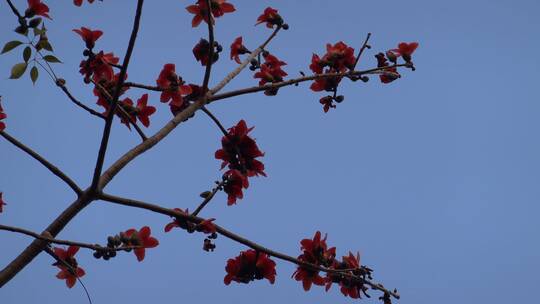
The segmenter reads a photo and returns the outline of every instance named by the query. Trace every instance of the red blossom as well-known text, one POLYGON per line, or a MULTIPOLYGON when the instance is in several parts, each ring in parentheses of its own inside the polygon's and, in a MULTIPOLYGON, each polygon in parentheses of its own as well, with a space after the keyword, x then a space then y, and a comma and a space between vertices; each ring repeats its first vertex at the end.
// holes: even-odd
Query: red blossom
POLYGON ((326 45, 327 52, 321 60, 325 65, 333 69, 334 71, 341 72, 345 71, 347 69, 352 69, 356 60, 354 53, 354 49, 348 46, 343 42, 341 41, 333 45, 329 44, 326 45))
MULTIPOLYGON (((299 260, 319 266, 329 266, 334 262, 336 248, 334 247, 327 249, 326 236, 322 240, 320 231, 317 231, 312 239, 303 239, 301 242, 301 249, 303 252, 298 258, 299 260)), ((310 268, 299 266, 293 274, 294 279, 298 281, 302 281, 303 287, 305 291, 310 290, 312 284, 323 286, 326 281, 323 277, 321 277, 318 270, 314 270, 310 268)))
POLYGON ((5 114, 1 104, 1 100, 0 99, 0 131, 2 131, 4 130, 6 126, 5 123, 1 121, 2 120, 6 118, 7 118, 7 114, 5 114))
POLYGON ((240 120, 236 126, 229 128, 227 136, 222 136, 222 148, 215 152, 215 158, 223 161, 221 167, 222 169, 228 165, 229 169, 237 170, 248 177, 261 175, 266 176, 264 172, 264 164, 254 158, 265 156, 264 153, 260 151, 254 139, 249 136, 248 134, 254 127, 248 128, 246 123, 244 120, 240 120))
MULTIPOLYGON (((389 83, 399 78, 401 76, 398 72, 396 67, 391 67, 393 68, 388 68, 383 71, 379 75, 380 81, 383 83, 389 83)), ((389 66, 389 65, 384 53, 378 53, 379 54, 375 55, 376 58, 378 63, 377 64, 378 67, 385 67, 389 66)))
MULTIPOLYGON (((200 61, 202 66, 206 66, 207 65, 209 61, 210 51, 210 46, 209 42, 205 39, 201 39, 195 46, 192 51, 197 61, 200 61)), ((219 56, 215 51, 213 55, 214 58, 212 62, 216 62, 219 57, 219 56)))
MULTIPOLYGON (((111 96, 112 96, 115 89, 116 85, 119 80, 120 73, 118 73, 110 80, 103 78, 99 81, 100 86, 111 96)), ((94 96, 98 97, 96 104, 105 108, 104 114, 107 115, 110 108, 109 102, 107 98, 108 97, 101 93, 101 91, 96 85, 93 90, 94 96)), ((120 92, 120 96, 124 94, 130 87, 122 87, 120 92)), ((124 81, 127 77, 126 73, 124 81)))
MULTIPOLYGON (((167 232, 171 231, 173 228, 178 227, 183 229, 187 229, 188 227, 188 222, 181 218, 175 218, 172 222, 168 223, 164 228, 164 231, 167 232)), ((184 210, 178 208, 174 208, 173 210, 181 213, 187 215, 189 215, 188 209, 184 210)))
POLYGON ((315 74, 320 74, 323 72, 324 64, 322 63, 320 58, 317 54, 313 54, 312 57, 312 62, 309 67, 315 74))
POLYGON ((97 54, 90 53, 88 59, 81 61, 80 66, 80 73, 85 76, 85 82, 89 84, 91 76, 95 82, 99 82, 103 80, 110 81, 114 78, 114 72, 111 64, 116 64, 119 62, 119 58, 115 57, 113 53, 105 53, 101 51, 97 54))
POLYGON ((35 15, 39 15, 47 18, 52 19, 48 14, 49 10, 49 7, 45 4, 40 1, 42 0, 28 0, 28 7, 25 13, 26 18, 27 17, 32 17, 35 15))
MULTIPOLYGON (((195 15, 192 20, 192 27, 197 27, 203 20, 208 24, 208 7, 205 0, 198 0, 196 4, 186 7, 187 11, 195 15)), ((228 0, 211 0, 210 3, 211 8, 211 12, 214 18, 222 17, 225 13, 230 13, 235 11, 235 7, 231 4, 226 2, 228 0)))
POLYGON ((121 123, 125 124, 131 131, 130 123, 136 124, 136 114, 133 107, 133 101, 129 98, 127 98, 119 102, 119 107, 120 107, 125 111, 117 110, 116 114, 120 117, 121 123))
POLYGON ((0 192, 0 213, 4 212, 3 211, 3 206, 7 205, 3 200, 3 192, 0 192))
POLYGON ((275 281, 276 271, 275 269, 276 263, 269 258, 267 254, 258 252, 251 249, 246 251, 241 252, 238 256, 233 259, 229 259, 225 268, 227 274, 224 278, 224 282, 227 286, 233 281, 240 283, 248 283, 254 280, 259 280, 266 278, 272 285, 275 281))
MULTIPOLYGON (((212 218, 201 221, 200 223, 196 225, 182 218, 176 218, 171 222, 164 227, 164 231, 167 232, 171 231, 172 229, 176 227, 180 228, 185 229, 192 232, 194 230, 207 234, 215 233, 217 231, 215 225, 213 222, 216 218, 212 218)), ((188 209, 184 210, 178 208, 174 208, 174 210, 182 214, 189 215, 188 209)))
MULTIPOLYGON (((84 0, 74 0, 74 3, 75 5, 80 7, 82 5, 83 1, 84 0)), ((94 0, 88 0, 88 1, 90 4, 94 2, 94 0)))
POLYGON ((136 110, 137 109, 136 115, 139 120, 145 127, 149 127, 150 123, 149 116, 150 116, 156 112, 156 108, 152 106, 147 106, 148 98, 148 94, 144 94, 139 100, 138 98, 136 110))
POLYGON ((341 262, 334 261, 333 269, 343 270, 347 269, 351 270, 346 273, 352 276, 337 275, 332 273, 328 273, 327 278, 326 291, 328 291, 333 283, 339 283, 340 287, 340 291, 346 296, 356 299, 361 298, 361 292, 364 291, 364 287, 363 280, 357 277, 363 277, 367 274, 360 268, 360 256, 358 252, 355 257, 350 251, 348 256, 343 256, 343 257, 341 262))
POLYGON ((320 99, 320 103, 323 105, 323 109, 325 113, 329 111, 330 108, 336 108, 336 104, 335 106, 333 103, 334 100, 332 96, 326 96, 320 99))
POLYGON ((80 35, 85 43, 87 48, 91 49, 95 46, 95 42, 102 36, 103 32, 100 30, 89 30, 91 29, 84 27, 79 28, 81 29, 73 29, 74 32, 80 35))
POLYGON ((239 170, 234 170, 229 170, 224 174, 224 178, 226 181, 223 187, 224 192, 228 194, 228 200, 227 205, 231 205, 236 204, 236 199, 243 199, 243 195, 242 188, 248 189, 249 183, 247 177, 242 174, 239 170))
POLYGON ((256 25, 266 22, 266 27, 271 28, 275 25, 282 26, 284 21, 282 17, 278 14, 278 10, 274 9, 270 7, 268 7, 264 10, 263 14, 258 17, 256 25))
POLYGON ((315 79, 315 80, 310 87, 310 89, 316 92, 323 91, 334 92, 337 88, 342 78, 343 77, 323 77, 315 79))
POLYGON ((231 61, 233 58, 239 65, 241 62, 239 55, 245 54, 250 52, 249 51, 243 44, 242 37, 240 36, 241 37, 237 37, 231 45, 230 50, 231 48, 230 57, 231 61))
MULTIPOLYGON (((286 63, 278 59, 277 57, 270 54, 266 54, 265 59, 265 63, 262 64, 259 71, 254 74, 254 78, 260 78, 259 85, 261 86, 267 83, 275 83, 283 81, 283 77, 289 75, 281 69, 281 66, 286 65, 286 63)), ((277 94, 277 89, 270 89, 263 92, 267 95, 272 96, 277 94)))
POLYGON ((398 48, 396 49, 392 49, 391 51, 395 53, 398 56, 402 56, 403 58, 406 62, 410 62, 411 60, 411 56, 420 44, 417 42, 412 42, 410 43, 402 42, 398 44, 398 48))
POLYGON ((146 248, 153 248, 159 246, 159 241, 155 238, 151 236, 151 230, 148 226, 144 226, 138 231, 135 229, 130 229, 125 232, 125 234, 130 240, 130 245, 137 246, 142 246, 133 250, 139 262, 145 259, 145 252, 146 248))
POLYGON ((56 275, 57 279, 66 280, 66 284, 68 288, 72 288, 75 284, 77 279, 85 275, 85 270, 78 266, 78 264, 74 256, 78 252, 79 248, 78 246, 69 246, 67 250, 59 247, 52 248, 55 254, 60 260, 52 265, 56 266, 60 268, 60 272, 56 275))
POLYGON ((156 82, 159 87, 163 89, 160 99, 161 102, 167 102, 171 100, 170 106, 181 107, 184 102, 182 95, 186 95, 191 93, 192 91, 191 87, 187 85, 184 85, 182 78, 178 77, 175 71, 175 64, 165 64, 156 82))

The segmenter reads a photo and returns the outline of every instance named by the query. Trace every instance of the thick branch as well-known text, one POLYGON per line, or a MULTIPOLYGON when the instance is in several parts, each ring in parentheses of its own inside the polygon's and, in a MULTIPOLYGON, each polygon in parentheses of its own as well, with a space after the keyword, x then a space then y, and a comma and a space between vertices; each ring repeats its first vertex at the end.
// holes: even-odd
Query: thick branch
MULTIPOLYGON (((396 298, 399 299, 400 295, 396 292, 388 290, 378 283, 347 273, 348 270, 342 270, 332 269, 313 264, 297 259, 293 257, 267 248, 234 233, 220 226, 215 224, 216 230, 218 233, 230 239, 253 249, 257 251, 262 252, 279 259, 290 262, 299 266, 329 273, 339 273, 344 276, 350 277, 360 281, 374 289, 387 293, 396 298)), ((181 219, 198 224, 205 219, 196 216, 187 214, 153 204, 135 200, 115 196, 107 194, 101 194, 100 199, 113 203, 143 209, 181 219)))
POLYGON ((65 182, 77 195, 81 195, 82 191, 75 182, 59 169, 37 153, 4 131, 0 131, 0 135, 17 147, 25 152, 30 156, 39 162, 55 175, 65 182))

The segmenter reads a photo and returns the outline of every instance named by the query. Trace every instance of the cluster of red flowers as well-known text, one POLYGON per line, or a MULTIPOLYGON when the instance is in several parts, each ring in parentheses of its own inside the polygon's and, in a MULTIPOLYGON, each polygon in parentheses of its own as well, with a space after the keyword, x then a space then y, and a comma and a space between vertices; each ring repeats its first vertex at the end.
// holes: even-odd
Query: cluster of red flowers
POLYGON ((176 73, 174 64, 169 63, 164 65, 162 70, 159 75, 158 79, 156 81, 157 85, 163 90, 161 93, 160 101, 164 103, 171 101, 169 105, 171 109, 176 108, 182 108, 184 104, 184 97, 182 97, 192 93, 192 87, 189 85, 185 85, 185 82, 176 73))
POLYGON ((258 252, 252 249, 241 252, 235 259, 229 259, 225 268, 227 274, 224 278, 224 282, 227 286, 233 281, 240 283, 248 283, 255 280, 267 279, 272 285, 275 281, 276 271, 275 269, 276 263, 269 258, 267 254, 258 252))
POLYGON ((267 28, 273 28, 274 25, 280 26, 284 25, 284 21, 282 17, 278 14, 278 10, 274 9, 270 7, 268 7, 264 10, 263 14, 258 17, 256 25, 263 23, 265 23, 267 28))
MULTIPOLYGON (((254 78, 260 78, 259 86, 263 86, 267 83, 273 83, 282 82, 284 77, 288 75, 288 74, 280 68, 288 63, 280 60, 275 56, 266 52, 262 54, 266 62, 260 65, 260 70, 254 74, 254 78)), ((264 94, 270 96, 276 95, 278 91, 277 87, 271 89, 265 90, 264 94)))
POLYGON ((54 253, 60 261, 58 261, 52 265, 57 266, 60 270, 56 276, 57 278, 62 280, 66 280, 66 284, 68 288, 72 288, 75 284, 77 279, 85 275, 85 270, 79 267, 74 255, 78 252, 79 248, 78 246, 69 246, 67 250, 57 247, 53 249, 54 253))
POLYGON ((266 176, 264 172, 264 164, 255 158, 264 156, 264 153, 260 151, 254 139, 247 134, 254 128, 248 128, 245 120, 240 120, 236 126, 230 128, 227 135, 221 139, 222 148, 215 152, 215 158, 223 161, 221 167, 222 169, 228 166, 229 170, 223 175, 226 181, 224 185, 224 190, 228 195, 228 205, 235 204, 237 198, 243 198, 242 189, 249 187, 248 177, 261 175, 266 176))
MULTIPOLYGON (((412 63, 412 55, 418 46, 419 45, 417 42, 413 42, 409 43, 401 42, 396 49, 392 49, 386 52, 386 54, 381 52, 375 55, 377 62, 377 67, 388 67, 389 65, 388 61, 392 62, 395 66, 397 63, 397 58, 402 57, 406 63, 412 63)), ((397 68, 393 66, 386 69, 379 74, 380 81, 383 83, 389 83, 401 77, 397 70, 397 68)))
POLYGON ((243 44, 243 39, 240 35, 240 37, 237 37, 231 45, 230 50, 230 59, 232 60, 234 59, 239 65, 241 62, 239 56, 250 52, 243 44))
POLYGON ((3 206, 7 205, 3 200, 3 192, 0 192, 0 213, 4 212, 3 211, 3 206))
POLYGON ((153 248, 159 246, 159 241, 155 238, 151 236, 151 230, 148 226, 144 226, 138 231, 135 229, 130 229, 124 232, 125 236, 130 240, 127 245, 138 246, 142 247, 134 249, 134 253, 137 258, 139 262, 145 259, 145 253, 147 248, 153 248))
POLYGON ((4 130, 6 125, 5 124, 5 123, 1 121, 2 120, 6 118, 7 118, 7 114, 5 114, 1 104, 1 99, 0 101, 0 131, 3 131, 4 130))
POLYGON ((147 105, 148 99, 148 94, 144 94, 137 102, 137 106, 135 107, 133 106, 133 102, 130 98, 126 98, 120 102, 120 106, 126 113, 119 114, 122 123, 124 123, 130 130, 130 123, 135 124, 137 119, 146 127, 150 125, 149 116, 156 112, 156 108, 155 107, 147 105))
MULTIPOLYGON (((196 4, 186 7, 187 11, 195 15, 192 20, 192 27, 197 27, 203 20, 207 23, 209 22, 208 17, 208 8, 206 0, 198 0, 196 4)), ((235 7, 231 4, 226 2, 228 0, 210 0, 211 13, 214 18, 222 17, 225 13, 230 13, 235 11, 235 7)))
POLYGON ((25 12, 25 17, 30 18, 36 15, 42 16, 47 18, 52 19, 49 15, 49 7, 40 0, 28 0, 27 3, 28 3, 28 7, 26 11, 25 12))
MULTIPOLYGON (((321 240, 321 232, 317 231, 313 239, 304 239, 300 242, 303 253, 297 258, 300 260, 314 265, 327 267, 333 264, 336 253, 336 247, 329 248, 327 247, 326 236, 321 240)), ((299 266, 293 275, 294 279, 298 281, 302 281, 303 287, 305 291, 311 290, 310 289, 313 284, 320 286, 325 285, 326 281, 323 277, 320 276, 319 271, 309 268, 303 266, 299 266)))
POLYGON ((340 291, 346 296, 356 299, 361 297, 361 292, 364 292, 368 289, 364 286, 363 279, 358 279, 358 277, 364 278, 366 274, 365 270, 360 267, 360 257, 358 252, 355 257, 350 251, 348 256, 343 256, 341 263, 334 259, 332 267, 330 268, 338 270, 351 270, 344 273, 348 275, 332 273, 328 273, 326 279, 326 291, 328 291, 333 283, 338 283, 340 286, 340 291))

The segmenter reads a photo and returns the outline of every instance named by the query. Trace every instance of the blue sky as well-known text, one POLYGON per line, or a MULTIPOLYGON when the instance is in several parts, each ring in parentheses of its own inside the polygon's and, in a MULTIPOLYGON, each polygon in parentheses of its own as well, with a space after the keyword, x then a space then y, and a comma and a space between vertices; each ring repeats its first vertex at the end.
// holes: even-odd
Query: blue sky
MULTIPOLYGON (((421 44, 414 56, 417 72, 403 71, 403 78, 387 86, 373 78, 367 83, 344 83, 340 89, 347 99, 325 115, 318 101, 322 94, 311 92, 307 84, 285 88, 275 97, 254 94, 217 102, 209 107, 228 128, 242 119, 257 127, 252 132, 265 156, 267 178, 255 178, 237 206, 226 207, 226 196, 220 193, 201 215, 216 218, 219 224, 269 247, 298 256, 300 240, 319 230, 328 233, 329 244, 337 247, 339 256, 359 249, 363 263, 375 269, 375 279, 402 292, 402 303, 501 303, 530 301, 538 281, 540 247, 538 243, 540 199, 539 91, 536 86, 540 64, 537 54, 540 24, 537 1, 367 1, 231 1, 238 10, 217 20, 216 37, 226 50, 216 67, 210 83, 215 84, 236 65, 227 58, 227 49, 235 37, 242 35, 247 46, 253 48, 270 34, 266 27, 252 25, 266 6, 275 7, 292 27, 274 40, 268 50, 289 63, 285 68, 291 78, 308 69, 312 52, 323 53, 325 44, 342 40, 358 49, 367 32, 372 32, 372 47, 360 62, 360 69, 375 66, 374 53, 395 47, 400 41, 417 41, 421 44)), ((202 237, 181 232, 162 233, 167 217, 96 201, 71 222, 59 237, 93 243, 106 241, 106 236, 134 227, 151 226, 162 245, 148 252, 145 261, 139 264, 132 254, 123 254, 108 262, 94 260, 90 252, 79 252, 78 261, 88 271, 84 279, 95 303, 167 301, 290 303, 351 303, 335 287, 327 293, 320 287, 304 293, 299 282, 290 279, 294 266, 278 261, 275 287, 262 280, 248 285, 223 285, 225 262, 245 248, 220 236, 215 253, 201 251, 202 237)), ((35 87, 26 76, 18 81, 8 80, 10 66, 19 61, 21 49, 0 57, 0 92, 7 115, 7 131, 58 165, 82 186, 89 184, 102 131, 102 122, 74 107, 43 73, 35 87)), ((153 149, 130 164, 106 189, 109 193, 146 200, 166 206, 195 209, 199 202, 198 194, 210 188, 221 173, 213 154, 220 146, 220 132, 204 115, 198 114, 153 149)), ((131 81, 154 84, 163 64, 171 62, 188 82, 201 82, 204 70, 190 52, 197 41, 206 35, 205 27, 190 28, 191 15, 183 8, 195 1, 146 1, 141 29, 128 74, 131 81)), ((53 21, 47 23, 51 40, 63 64, 54 66, 76 96, 97 110, 90 86, 85 86, 77 70, 84 44, 70 29, 86 26, 106 32, 95 47, 123 56, 136 1, 105 1, 79 7, 48 0, 53 21)), ((0 223, 41 231, 74 199, 69 189, 38 164, 5 141, 0 141, 0 188, 8 205, 0 223)), ((1 303, 84 303, 85 297, 79 285, 69 291, 56 277, 50 256, 42 254, 0 291, 1 303)), ((137 135, 118 123, 114 125, 106 166, 138 142, 137 135)), ((0 232, 1 266, 9 262, 31 241, 27 237, 0 232)), ((5 2, 0 2, 0 44, 18 37, 10 30, 17 24, 5 2)), ((171 117, 168 108, 158 101, 159 95, 150 94, 150 103, 158 108, 147 134, 153 134, 171 117)), ((245 70, 225 91, 257 84, 250 71, 245 70)), ((144 92, 133 89, 126 96, 136 99, 144 92)), ((22 9, 27 1, 14 1, 22 9)))

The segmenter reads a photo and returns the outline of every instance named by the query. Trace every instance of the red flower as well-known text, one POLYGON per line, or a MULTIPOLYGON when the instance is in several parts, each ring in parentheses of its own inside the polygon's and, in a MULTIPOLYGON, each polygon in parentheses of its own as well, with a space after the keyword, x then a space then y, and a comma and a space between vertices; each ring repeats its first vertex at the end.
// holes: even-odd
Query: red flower
MULTIPOLYGON (((326 238, 321 239, 321 233, 317 231, 313 239, 303 239, 301 242, 301 249, 303 252, 298 258, 299 260, 320 266, 321 265, 328 267, 333 263, 335 256, 335 247, 327 249, 326 238)), ((293 274, 294 279, 298 281, 302 281, 304 290, 306 291, 310 290, 312 284, 322 286, 325 284, 326 280, 319 275, 319 271, 299 266, 293 274)))
POLYGON ((156 112, 156 108, 152 106, 147 106, 148 96, 148 94, 144 94, 137 102, 137 115, 136 115, 139 120, 145 127, 149 127, 150 123, 149 118, 152 114, 156 112))
POLYGON ((249 50, 244 46, 242 41, 242 37, 240 36, 241 37, 237 37, 231 45, 230 50, 231 48, 230 57, 231 61, 233 58, 239 65, 241 62, 239 56, 240 55, 244 54, 249 53, 249 50))
MULTIPOLYGON (((84 0, 74 0, 74 4, 77 6, 81 6, 83 1, 84 0)), ((88 0, 89 3, 93 3, 95 1, 93 0, 88 0)))
MULTIPOLYGON (((188 222, 183 219, 179 218, 174 218, 176 219, 172 221, 174 222, 169 223, 164 227, 164 231, 167 232, 171 231, 174 227, 178 227, 183 229, 187 229, 188 227, 188 222)), ((176 211, 186 215, 189 215, 188 209, 184 210, 178 208, 174 208, 174 211, 176 211)))
POLYGON ((3 197, 3 192, 0 192, 0 213, 4 212, 3 211, 3 206, 6 205, 7 205, 3 200, 2 195, 3 197))
MULTIPOLYGON (((104 90, 111 96, 112 96, 115 89, 116 85, 119 80, 120 73, 118 73, 110 80, 103 78, 98 82, 104 90)), ((93 90, 94 96, 98 97, 98 101, 95 103, 105 108, 104 114, 106 115, 110 109, 110 105, 108 100, 106 96, 102 95, 101 91, 96 85, 93 90)), ((125 86, 121 88, 120 96, 124 94, 129 88, 125 86)), ((127 78, 127 73, 124 77, 127 78)), ((131 104, 132 106, 132 101, 131 104)))
POLYGON ((310 89, 316 92, 322 91, 324 90, 325 91, 332 92, 336 90, 342 78, 343 77, 323 77, 315 79, 315 80, 310 87, 310 89))
POLYGON ((322 63, 320 58, 317 54, 313 54, 312 57, 312 62, 309 67, 315 74, 320 74, 323 72, 324 64, 322 63))
MULTIPOLYGON (((7 118, 7 114, 5 114, 3 109, 1 103, 0 103, 0 131, 3 131, 4 130, 6 125, 5 124, 5 123, 1 121, 2 120, 6 118, 7 118)), ((1 102, 1 99, 0 101, 1 102)))
POLYGON ((241 252, 240 255, 233 259, 229 259, 225 268, 227 274, 224 278, 224 282, 227 286, 233 281, 240 283, 248 283, 254 280, 259 280, 266 278, 272 285, 275 281, 276 271, 275 269, 276 263, 270 259, 267 254, 258 252, 251 249, 246 251, 241 252))
POLYGON ((268 7, 264 10, 263 14, 258 17, 256 25, 257 25, 261 23, 266 22, 266 27, 271 28, 273 28, 274 24, 279 26, 283 25, 283 18, 279 15, 277 10, 270 7, 268 7))
POLYGON ((28 8, 25 13, 25 17, 32 17, 35 15, 39 15, 47 18, 52 19, 48 14, 49 10, 48 6, 45 4, 40 1, 42 0, 28 0, 28 8))
POLYGON ((144 226, 138 231, 135 229, 130 229, 125 232, 125 234, 130 240, 130 244, 134 246, 142 246, 142 248, 137 248, 133 250, 139 262, 145 259, 145 248, 153 248, 159 246, 159 241, 155 238, 151 236, 151 230, 148 226, 144 226))
POLYGON ((95 46, 95 42, 101 37, 103 33, 101 30, 97 30, 93 31, 85 27, 81 27, 81 29, 73 29, 73 31, 80 35, 85 43, 86 43, 86 48, 91 49, 95 46))
MULTIPOLYGON (((260 78, 259 85, 261 86, 267 83, 274 83, 283 81, 283 77, 289 75, 285 72, 280 67, 287 64, 276 57, 270 54, 268 54, 264 57, 266 62, 261 65, 260 71, 254 74, 254 78, 260 78)), ((277 94, 277 91, 273 90, 264 91, 266 95, 273 95, 277 94)))
MULTIPOLYGON (((199 224, 195 225, 193 223, 189 222, 182 218, 176 218, 165 226, 164 231, 167 232, 171 231, 174 227, 178 227, 187 230, 191 232, 194 230, 205 233, 206 234, 210 234, 216 232, 216 228, 213 222, 216 218, 212 218, 201 221, 199 224)), ((188 209, 184 210, 178 208, 174 208, 174 210, 183 214, 189 215, 188 209)))
POLYGON ((411 56, 419 45, 419 43, 417 42, 412 42, 410 43, 400 42, 397 49, 392 49, 391 51, 395 53, 398 56, 402 56, 403 58, 406 62, 410 62, 411 60, 411 56))
POLYGON ((184 103, 182 95, 186 95, 192 92, 191 86, 185 85, 181 78, 176 75, 174 64, 165 64, 156 82, 159 87, 163 89, 160 99, 161 102, 167 102, 172 99, 171 106, 181 107, 184 103))
POLYGON ((218 159, 223 160, 221 167, 222 169, 228 165, 230 169, 237 170, 248 177, 259 175, 267 176, 264 172, 264 164, 254 158, 265 156, 264 153, 260 151, 254 139, 247 134, 254 128, 248 128, 244 120, 240 120, 236 126, 229 128, 227 136, 222 136, 222 149, 217 150, 215 153, 215 158, 218 159))
MULTIPOLYGON (((205 39, 201 39, 195 46, 192 51, 197 61, 200 61, 202 66, 206 66, 208 64, 209 60, 210 50, 210 46, 209 42, 205 39)), ((215 51, 213 55, 214 57, 212 63, 217 61, 219 57, 219 56, 215 51)))
POLYGON ((348 269, 352 270, 345 273, 351 276, 336 275, 332 273, 328 273, 327 278, 326 291, 328 291, 333 283, 339 283, 341 292, 346 296, 356 299, 361 297, 361 293, 364 289, 364 282, 363 280, 367 273, 362 269, 360 267, 360 257, 358 252, 356 256, 349 252, 349 256, 343 256, 342 261, 340 262, 334 262, 334 269, 343 270, 348 269))
POLYGON ((130 123, 136 124, 136 114, 134 110, 133 103, 133 101, 129 98, 127 98, 119 102, 118 106, 122 108, 124 110, 117 110, 116 113, 120 118, 122 123, 125 124, 131 131, 130 123))
MULTIPOLYGON (((380 81, 383 83, 389 83, 399 78, 401 76, 398 72, 396 67, 391 67, 393 68, 388 68, 383 71, 379 75, 380 81)), ((378 53, 379 54, 375 55, 376 58, 378 63, 377 64, 378 67, 385 67, 389 66, 389 65, 386 58, 384 53, 378 53)))
MULTIPOLYGON (((208 8, 205 0, 198 0, 196 4, 186 7, 187 11, 195 15, 192 20, 192 27, 197 27, 203 20, 208 24, 208 8)), ((235 7, 231 4, 226 2, 228 0, 210 0, 211 12, 214 18, 222 17, 225 13, 230 13, 235 11, 235 7)))
POLYGON ((52 265, 56 266, 60 268, 60 272, 56 275, 57 279, 66 280, 66 284, 68 288, 72 288, 75 284, 77 279, 85 275, 85 270, 78 266, 78 265, 74 255, 78 252, 79 248, 78 246, 69 246, 67 250, 57 247, 53 248, 55 255, 63 262, 57 262, 52 265))
POLYGON ((326 45, 327 52, 321 60, 327 66, 331 68, 336 72, 342 72, 348 69, 352 69, 356 60, 354 53, 354 49, 348 46, 341 41, 333 45, 329 44, 326 45))
POLYGON ((236 204, 236 199, 243 199, 243 195, 242 188, 248 189, 249 183, 247 177, 243 175, 240 171, 232 169, 234 170, 229 170, 224 174, 224 178, 226 181, 223 187, 224 192, 228 194, 228 200, 227 205, 231 205, 236 204))
POLYGON ((110 81, 114 78, 114 72, 111 64, 116 64, 119 62, 119 58, 115 57, 113 53, 105 53, 101 50, 98 54, 94 54, 90 53, 88 59, 81 61, 80 66, 80 73, 85 76, 85 82, 90 84, 90 77, 93 77, 94 82, 99 82, 103 80, 110 81))
POLYGON ((320 103, 323 105, 323 109, 325 113, 329 111, 330 108, 336 108, 336 104, 335 106, 333 103, 334 100, 332 96, 326 96, 320 99, 320 103))

